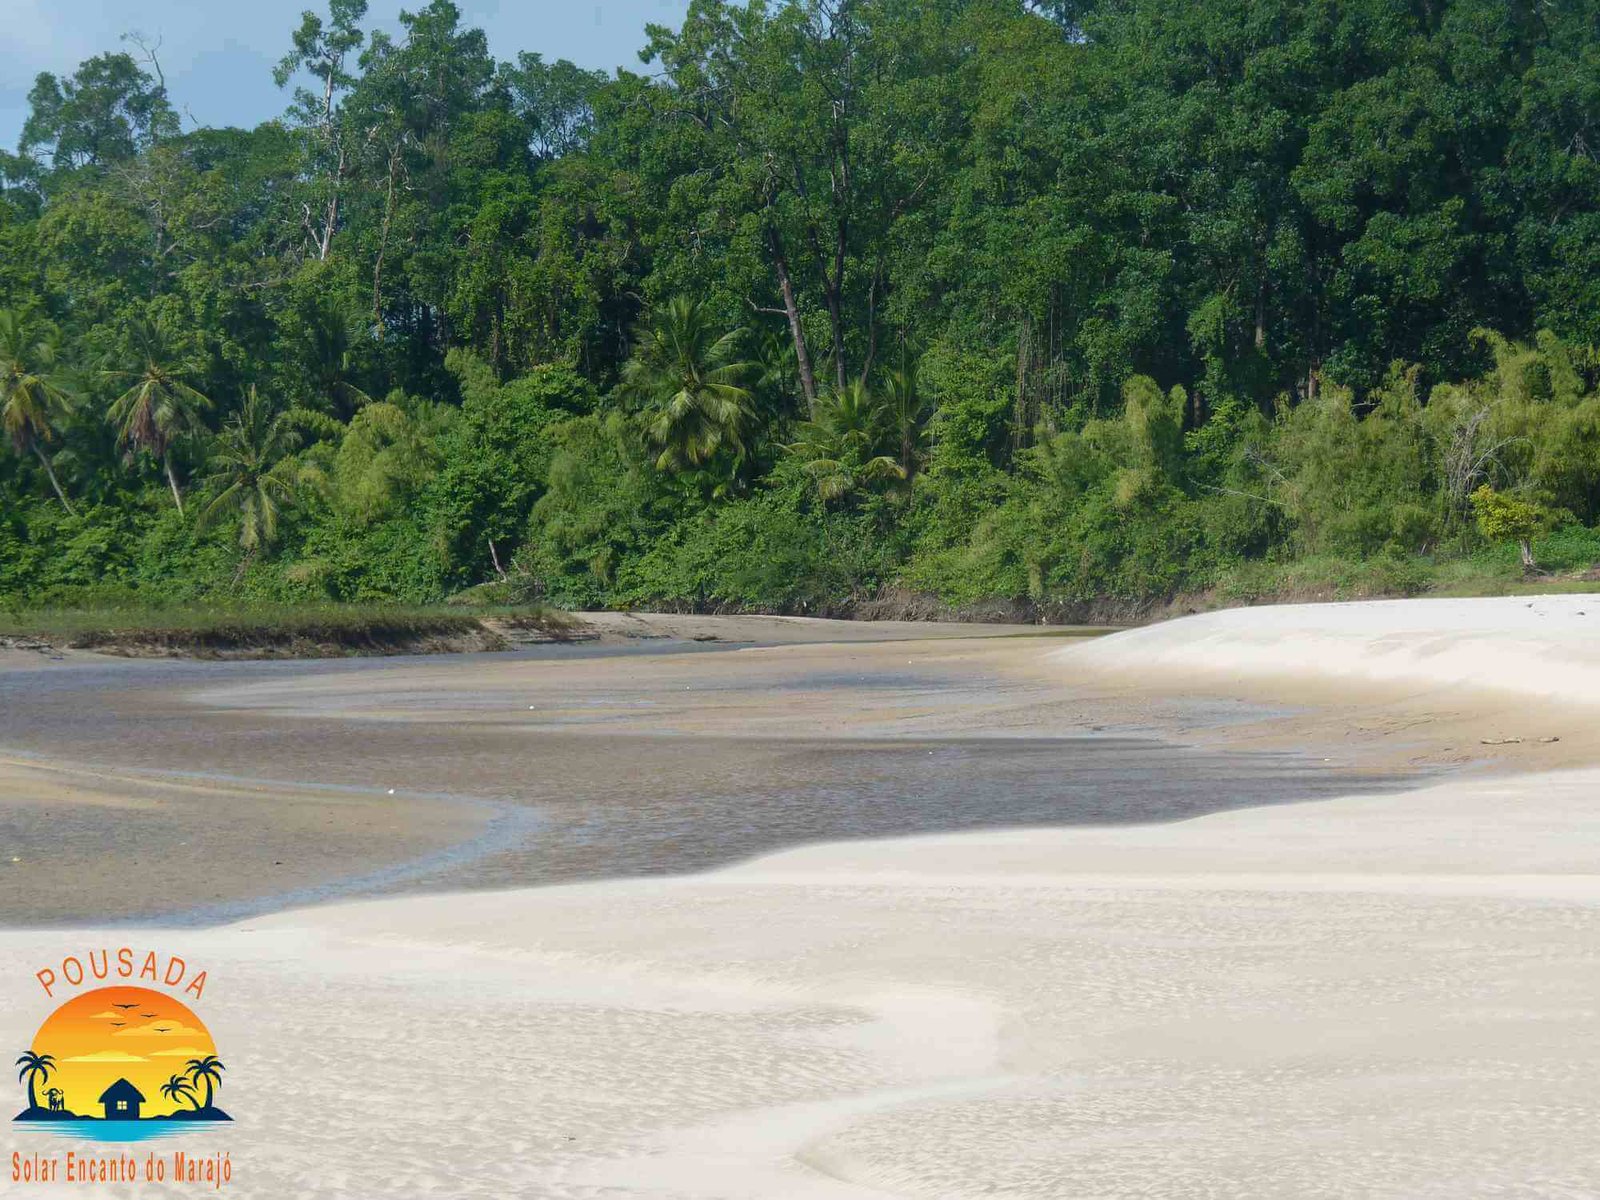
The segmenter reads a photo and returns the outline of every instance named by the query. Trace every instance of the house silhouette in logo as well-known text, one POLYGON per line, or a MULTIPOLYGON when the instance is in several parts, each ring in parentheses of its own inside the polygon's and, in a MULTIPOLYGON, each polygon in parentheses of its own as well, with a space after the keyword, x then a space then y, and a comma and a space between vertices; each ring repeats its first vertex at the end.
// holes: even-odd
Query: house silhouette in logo
POLYGON ((145 1097, 127 1079, 118 1079, 99 1096, 99 1102, 104 1105, 105 1120, 140 1120, 140 1107, 145 1101, 145 1097))

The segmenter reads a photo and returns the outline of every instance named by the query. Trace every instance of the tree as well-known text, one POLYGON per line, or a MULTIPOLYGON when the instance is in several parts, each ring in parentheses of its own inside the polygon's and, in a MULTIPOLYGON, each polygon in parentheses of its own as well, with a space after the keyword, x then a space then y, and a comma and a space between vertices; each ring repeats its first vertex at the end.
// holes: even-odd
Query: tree
POLYGON ((302 71, 316 79, 317 89, 296 88, 290 115, 309 135, 306 157, 311 170, 319 177, 320 203, 306 205, 303 216, 306 231, 315 246, 319 261, 328 259, 334 234, 339 227, 344 190, 352 167, 352 131, 346 127, 339 98, 356 83, 347 66, 348 59, 362 46, 365 36, 359 25, 367 10, 366 0, 330 0, 328 21, 311 11, 303 12, 301 26, 293 33, 293 48, 274 69, 274 80, 281 89, 302 71))
POLYGON ((31 1050, 18 1057, 16 1064, 20 1066, 18 1080, 26 1082, 28 1090, 29 1109, 39 1108, 35 1084, 48 1079, 56 1065, 54 1057, 31 1050))
POLYGON ((917 363, 908 358, 901 366, 887 373, 882 398, 884 420, 893 443, 899 478, 908 482, 915 476, 927 448, 929 404, 919 389, 917 363))
POLYGON ((459 8, 448 0, 432 0, 424 9, 400 12, 401 36, 398 41, 382 31, 373 32, 360 60, 364 72, 345 102, 346 115, 362 133, 362 167, 369 185, 366 240, 371 257, 372 303, 375 328, 386 328, 387 288, 394 282, 391 255, 403 230, 409 247, 435 249, 448 234, 438 228, 452 185, 452 133, 483 106, 485 94, 494 82, 496 66, 482 30, 461 28, 459 8))
POLYGON ((623 390, 637 402, 646 439, 657 452, 657 468, 670 474, 703 467, 720 454, 726 457, 731 474, 745 458, 748 451, 746 440, 755 422, 754 396, 743 384, 753 365, 738 358, 743 329, 719 333, 711 313, 703 303, 679 296, 649 311, 636 338, 634 353, 623 372, 623 390))
POLYGON ((865 380, 872 371, 881 324, 893 298, 898 262, 916 260, 926 229, 924 219, 965 141, 966 106, 957 93, 963 74, 965 36, 951 27, 968 6, 945 0, 913 5, 889 0, 795 0, 780 4, 695 3, 679 32, 652 25, 645 59, 661 61, 664 87, 640 98, 641 118, 626 130, 640 147, 641 172, 651 187, 651 208, 693 221, 697 239, 685 248, 677 221, 669 222, 657 240, 661 270, 678 268, 684 256, 703 246, 706 230, 764 268, 763 289, 775 287, 778 303, 747 293, 740 300, 784 318, 794 342, 799 379, 809 409, 819 394, 818 363, 831 367, 833 387, 841 391, 851 375, 865 380), (815 350, 811 313, 820 311, 825 352, 815 350), (696 186, 684 187, 684 172, 695 174, 696 186))
POLYGON ((1471 498, 1479 527, 1484 536, 1494 541, 1514 540, 1519 548, 1522 566, 1525 572, 1537 570, 1531 547, 1531 539, 1547 524, 1547 516, 1539 506, 1522 498, 1497 491, 1485 483, 1474 491, 1471 498))
POLYGON ((373 399, 351 380, 358 368, 349 322, 343 309, 335 303, 320 298, 311 305, 305 317, 305 337, 301 357, 319 400, 330 411, 347 419, 373 399))
POLYGON ((457 414, 454 409, 424 401, 415 401, 397 393, 389 399, 366 404, 345 427, 336 450, 319 446, 316 466, 310 469, 310 478, 317 483, 339 515, 356 526, 367 526, 402 511, 440 468, 442 435, 457 414))
POLYGON ((57 426, 72 410, 71 396, 57 372, 59 336, 54 326, 33 320, 13 309, 0 310, 0 423, 19 456, 31 452, 36 456, 60 502, 69 514, 75 513, 42 446, 54 437, 57 426))
POLYGON ((816 418, 798 426, 799 440, 788 448, 798 457, 813 480, 822 501, 838 500, 865 484, 888 479, 905 479, 909 475, 891 451, 901 450, 901 431, 895 427, 886 398, 874 394, 864 382, 853 381, 840 390, 825 392, 818 400, 816 418))
POLYGON ((65 81, 45 72, 38 76, 28 98, 31 109, 20 138, 20 150, 24 156, 48 155, 55 170, 103 166, 131 159, 177 129, 177 120, 167 100, 165 88, 126 53, 106 53, 88 59, 65 81))
POLYGON ((500 79, 513 96, 513 111, 526 123, 532 151, 540 160, 553 160, 570 155, 583 147, 594 124, 593 97, 609 81, 605 72, 585 70, 564 59, 547 65, 539 53, 522 52, 515 66, 503 65, 500 71, 500 79))
POLYGON ((161 1093, 176 1102, 181 1099, 187 1100, 195 1110, 199 1110, 200 1104, 187 1076, 174 1074, 161 1087, 161 1093))
POLYGON ((213 1107, 214 1087, 221 1087, 221 1074, 226 1068, 219 1058, 208 1055, 198 1059, 190 1059, 186 1065, 186 1073, 196 1085, 203 1081, 205 1085, 205 1098, 201 1110, 208 1110, 213 1107))
POLYGON ((161 461, 177 509, 183 511, 182 497, 172 462, 171 451, 174 439, 202 428, 200 414, 210 407, 210 401, 186 381, 195 369, 193 362, 180 357, 163 328, 148 320, 135 326, 134 342, 143 363, 139 370, 115 373, 132 380, 132 385, 113 402, 107 414, 118 427, 121 444, 133 450, 147 451, 161 461))
POLYGON ((214 494, 200 514, 199 523, 203 528, 226 514, 238 518, 239 543, 247 559, 275 542, 280 512, 294 497, 296 464, 290 456, 299 441, 289 422, 287 414, 273 410, 252 385, 239 411, 226 423, 211 447, 210 470, 203 483, 214 494))

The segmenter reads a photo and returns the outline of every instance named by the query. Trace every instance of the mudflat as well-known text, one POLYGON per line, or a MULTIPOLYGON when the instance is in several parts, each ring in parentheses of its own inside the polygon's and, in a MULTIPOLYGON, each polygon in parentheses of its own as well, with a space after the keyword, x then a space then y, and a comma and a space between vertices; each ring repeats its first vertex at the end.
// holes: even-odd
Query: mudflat
POLYGON ((1163 727, 1262 719, 1271 712, 1199 699, 1108 715, 1106 690, 1069 691, 1037 668, 1049 647, 1076 643, 1075 630, 594 613, 598 641, 502 654, 306 662, 202 662, 10 653, 0 663, 0 864, 6 882, 0 920, 11 925, 154 919, 200 925, 340 897, 690 873, 806 842, 991 828, 1174 819, 1241 805, 1316 797, 1382 785, 1393 772, 1353 774, 1348 756, 1205 752, 1154 735, 1163 727))

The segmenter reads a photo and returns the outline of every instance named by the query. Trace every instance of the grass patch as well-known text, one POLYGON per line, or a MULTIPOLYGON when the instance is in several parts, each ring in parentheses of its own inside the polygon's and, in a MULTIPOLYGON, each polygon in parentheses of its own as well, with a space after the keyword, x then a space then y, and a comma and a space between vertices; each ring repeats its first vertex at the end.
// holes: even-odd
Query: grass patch
POLYGON ((1600 592, 1600 578, 1589 565, 1596 560, 1588 540, 1554 538, 1534 543, 1541 573, 1524 574, 1514 548, 1498 548, 1467 558, 1386 555, 1357 560, 1330 557, 1306 557, 1281 563, 1247 562, 1223 574, 1204 595, 1207 608, 1245 604, 1296 603, 1415 597, 1459 598, 1600 592))
POLYGON ((468 610, 458 608, 347 604, 317 605, 198 605, 59 608, 0 612, 0 639, 135 656, 252 657, 335 657, 352 655, 405 654, 504 649, 520 642, 573 639, 582 635, 581 625, 565 613, 538 606, 468 610))

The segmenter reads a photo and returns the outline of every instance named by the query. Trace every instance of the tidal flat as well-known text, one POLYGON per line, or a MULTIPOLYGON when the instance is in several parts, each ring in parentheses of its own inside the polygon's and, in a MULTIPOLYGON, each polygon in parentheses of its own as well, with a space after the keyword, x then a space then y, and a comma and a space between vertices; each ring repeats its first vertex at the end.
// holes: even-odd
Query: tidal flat
MULTIPOLYGON (((1045 653, 1038 629, 697 618, 660 621, 640 639, 529 647, 510 654, 294 662, 123 661, 95 655, 8 654, 0 665, 0 921, 15 926, 123 921, 210 924, 266 911, 355 896, 514 887, 692 873, 806 843, 985 829, 1179 820, 1229 808, 1309 799, 1393 785, 1394 774, 1337 769, 1320 755, 1200 749, 1147 726, 1133 733, 1015 666, 1045 653)), ((1189 726, 1237 723, 1239 708, 1216 702, 1183 710, 1189 726)))

